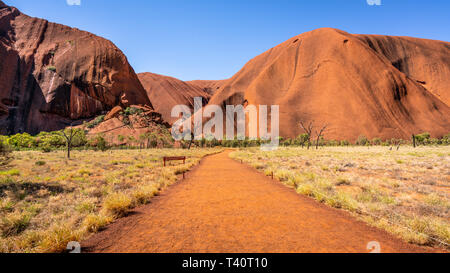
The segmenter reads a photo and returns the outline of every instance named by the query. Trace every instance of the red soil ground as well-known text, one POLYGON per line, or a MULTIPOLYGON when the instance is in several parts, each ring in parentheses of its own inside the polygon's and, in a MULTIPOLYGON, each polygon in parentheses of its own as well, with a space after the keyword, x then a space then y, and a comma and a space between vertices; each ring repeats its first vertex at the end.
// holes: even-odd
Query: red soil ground
POLYGON ((218 252, 233 253, 239 252, 260 253, 264 252, 279 253, 308 253, 312 252, 327 253, 368 253, 367 244, 371 241, 378 241, 381 245, 381 252, 428 252, 433 250, 408 244, 383 231, 370 227, 364 223, 355 219, 346 212, 328 207, 309 198, 299 195, 292 190, 252 169, 229 158, 228 152, 206 157, 183 181, 171 187, 153 200, 151 204, 137 209, 129 217, 118 220, 104 231, 93 236, 81 245, 87 252, 152 253, 214 253, 218 252))

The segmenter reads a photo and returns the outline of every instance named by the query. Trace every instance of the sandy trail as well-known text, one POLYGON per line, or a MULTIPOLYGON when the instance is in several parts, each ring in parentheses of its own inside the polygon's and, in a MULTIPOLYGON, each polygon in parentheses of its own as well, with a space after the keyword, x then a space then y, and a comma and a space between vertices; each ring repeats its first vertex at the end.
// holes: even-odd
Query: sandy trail
POLYGON ((430 250, 405 243, 383 231, 371 227, 352 217, 346 212, 328 207, 309 198, 299 195, 292 190, 246 166, 238 163, 228 157, 228 152, 207 157, 181 182, 174 185, 152 200, 151 204, 137 209, 128 217, 116 221, 104 231, 93 236, 81 245, 89 252, 150 253, 214 253, 218 252, 233 253, 247 252, 252 253, 268 252, 273 253, 350 252, 365 253, 369 252, 366 248, 369 241, 377 241, 381 244, 382 252, 425 252, 430 250))

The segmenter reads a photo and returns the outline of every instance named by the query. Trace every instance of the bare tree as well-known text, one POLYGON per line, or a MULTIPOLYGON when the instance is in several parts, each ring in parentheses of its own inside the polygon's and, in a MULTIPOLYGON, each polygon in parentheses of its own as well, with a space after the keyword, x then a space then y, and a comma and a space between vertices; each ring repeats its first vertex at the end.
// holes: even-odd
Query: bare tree
POLYGON ((72 143, 74 138, 80 131, 75 129, 75 131, 72 126, 71 124, 70 129, 62 130, 61 131, 62 134, 66 140, 67 154, 67 158, 70 159, 70 154, 72 147, 72 143), (67 130, 68 132, 65 131, 67 130))
POLYGON ((306 125, 302 122, 300 122, 301 127, 302 127, 305 132, 307 136, 307 143, 308 151, 310 148, 312 135, 314 127, 314 123, 312 122, 310 122, 308 126, 304 126, 306 125))
MULTIPOLYGON (((304 130, 307 137, 307 145, 309 151, 311 144, 311 139, 313 138, 314 130, 314 121, 312 121, 307 126, 302 122, 300 122, 300 124, 303 129, 304 130)), ((316 149, 318 149, 320 138, 322 137, 328 126, 329 125, 326 125, 321 128, 321 129, 317 131, 317 138, 316 145, 316 149)))
POLYGON ((190 150, 195 137, 193 132, 191 132, 191 138, 189 143, 188 150, 190 150))
POLYGON ((323 135, 323 134, 327 128, 329 126, 327 125, 326 125, 322 127, 319 131, 317 135, 316 148, 317 151, 319 147, 319 143, 320 139, 323 135))

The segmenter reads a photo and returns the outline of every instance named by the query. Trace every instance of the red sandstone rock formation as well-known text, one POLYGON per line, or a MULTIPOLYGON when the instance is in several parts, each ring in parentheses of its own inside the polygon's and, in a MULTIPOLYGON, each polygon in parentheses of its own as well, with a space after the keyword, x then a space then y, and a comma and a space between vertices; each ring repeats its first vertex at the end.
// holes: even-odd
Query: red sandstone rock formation
POLYGON ((191 81, 187 81, 186 83, 199 87, 205 92, 211 95, 211 96, 215 94, 217 90, 218 90, 225 84, 227 80, 195 80, 191 81))
POLYGON ((359 136, 409 139, 412 133, 429 132, 435 136, 441 136, 450 132, 450 43, 406 37, 398 37, 363 35, 353 35, 340 30, 325 28, 299 35, 273 48, 248 62, 241 70, 216 91, 209 103, 214 105, 233 104, 241 104, 246 100, 253 105, 280 105, 280 132, 283 137, 294 137, 304 132, 298 123, 314 121, 318 125, 329 124, 324 138, 355 140, 359 136))
POLYGON ((10 134, 20 132, 28 132, 33 133, 60 129, 76 121, 93 117, 118 105, 125 107, 134 104, 151 105, 145 91, 123 53, 110 41, 83 31, 22 14, 16 8, 7 6, 0 0, 0 134, 10 134))
POLYGON ((197 86, 171 77, 150 73, 140 73, 138 76, 142 84, 146 90, 149 98, 152 102, 156 112, 161 113, 163 119, 168 122, 171 123, 175 122, 178 118, 172 118, 171 115, 172 108, 177 105, 186 105, 193 109, 194 109, 194 97, 202 97, 205 105, 209 101, 210 95, 201 88, 197 86))

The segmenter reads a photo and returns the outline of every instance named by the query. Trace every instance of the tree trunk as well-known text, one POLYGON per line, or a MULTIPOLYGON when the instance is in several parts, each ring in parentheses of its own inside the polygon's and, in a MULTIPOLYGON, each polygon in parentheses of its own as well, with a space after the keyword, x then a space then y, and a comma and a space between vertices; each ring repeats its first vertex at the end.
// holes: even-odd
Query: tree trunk
POLYGON ((67 156, 69 160, 70 158, 70 156, 71 146, 68 142, 67 147, 67 156))
POLYGON ((412 135, 413 145, 414 148, 416 148, 416 140, 415 135, 412 135))
POLYGON ((189 144, 188 150, 190 150, 195 137, 193 133, 191 133, 191 138, 189 144))

